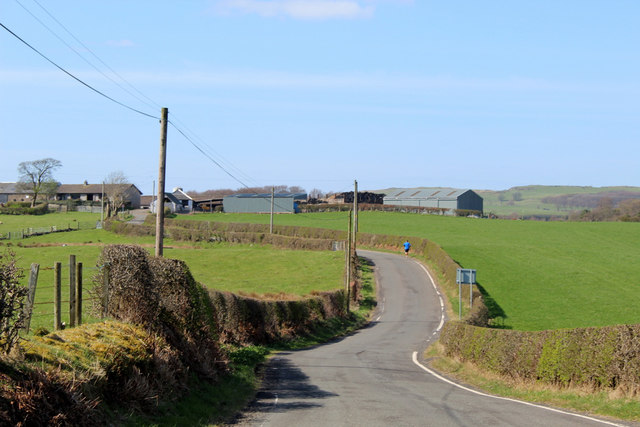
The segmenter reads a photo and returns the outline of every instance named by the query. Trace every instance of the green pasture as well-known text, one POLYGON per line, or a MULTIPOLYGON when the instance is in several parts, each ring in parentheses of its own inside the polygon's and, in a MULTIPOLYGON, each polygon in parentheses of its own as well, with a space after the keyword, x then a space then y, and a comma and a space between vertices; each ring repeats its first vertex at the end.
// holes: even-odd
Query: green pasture
MULTIPOLYGON (((266 246, 234 245, 223 243, 201 244, 195 246, 165 239, 164 257, 185 260, 195 279, 208 287, 220 290, 257 295, 283 293, 301 296, 316 291, 334 290, 342 286, 344 262, 344 254, 336 252, 279 250, 266 246)), ((96 264, 103 246, 107 244, 141 244, 152 254, 154 250, 155 236, 140 237, 122 236, 103 230, 80 230, 76 231, 56 233, 9 241, 0 241, 0 251, 11 250, 17 255, 18 264, 24 271, 22 282, 27 285, 30 263, 41 264, 31 330, 41 325, 51 330, 53 323, 53 266, 55 262, 62 262, 62 320, 68 323, 69 267, 69 255, 76 255, 76 262, 83 262, 83 277, 86 298, 92 285, 91 278, 97 271, 96 264)), ((33 216, 22 216, 22 223, 16 221, 13 225, 28 227, 33 216)), ((82 319, 89 322, 96 320, 91 317, 86 303, 82 319)))
POLYGON ((94 224, 100 219, 100 214, 96 214, 80 212, 69 212, 67 213, 51 213, 43 215, 4 215, 0 214, 0 234, 4 234, 10 232, 19 231, 30 227, 35 228, 56 226, 58 229, 67 228, 76 228, 78 222, 85 224, 91 223, 94 224))
POLYGON ((524 186, 514 187, 504 191, 495 191, 481 190, 476 192, 484 199, 484 209, 485 213, 491 213, 504 216, 513 215, 517 216, 530 215, 561 216, 567 216, 573 211, 581 209, 576 207, 559 208, 555 205, 550 203, 543 203, 542 199, 546 197, 563 195, 568 194, 594 194, 611 191, 640 192, 640 188, 636 187, 622 187, 624 186, 610 187, 570 186, 551 186, 532 185, 524 186), (519 193, 521 200, 514 200, 514 194, 519 193), (504 201, 499 200, 500 193, 503 195, 504 201))
MULTIPOLYGON (((359 212, 360 232, 422 237, 439 243, 463 268, 477 268, 478 282, 493 304, 492 309, 502 327, 524 330, 536 330, 640 323, 640 223, 622 223, 543 222, 476 219, 413 214, 374 212, 359 212)), ((347 213, 318 213, 314 214, 280 215, 275 217, 275 224, 316 227, 347 230, 347 213)), ((268 215, 203 214, 188 217, 200 220, 265 223, 270 219, 268 215)))

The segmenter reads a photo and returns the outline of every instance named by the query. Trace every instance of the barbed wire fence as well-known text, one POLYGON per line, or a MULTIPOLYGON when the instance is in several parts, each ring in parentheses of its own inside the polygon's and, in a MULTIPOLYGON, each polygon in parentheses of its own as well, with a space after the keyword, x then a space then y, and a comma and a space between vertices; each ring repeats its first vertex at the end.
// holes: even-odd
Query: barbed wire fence
POLYGON ((76 255, 69 255, 69 263, 55 262, 53 266, 41 268, 37 263, 32 263, 29 271, 28 290, 27 298, 24 306, 25 322, 23 329, 23 333, 29 333, 32 329, 36 329, 47 324, 46 318, 51 319, 53 330, 58 330, 81 325, 86 317, 83 311, 86 304, 93 304, 97 299, 101 299, 103 311, 97 315, 104 317, 108 303, 109 275, 109 264, 93 267, 84 267, 82 262, 76 262, 76 255), (85 277, 90 279, 91 272, 102 271, 103 284, 103 295, 93 295, 88 291, 93 283, 92 279, 88 281, 89 286, 85 287, 85 277), (40 276, 40 271, 53 271, 53 281, 45 284, 40 276), (36 327, 32 328, 33 323, 36 327))
POLYGON ((24 239, 29 237, 53 233, 75 231, 82 230, 95 229, 100 227, 100 220, 96 221, 84 222, 79 221, 69 222, 65 224, 59 224, 41 227, 31 227, 18 230, 0 232, 0 240, 7 240, 24 239))

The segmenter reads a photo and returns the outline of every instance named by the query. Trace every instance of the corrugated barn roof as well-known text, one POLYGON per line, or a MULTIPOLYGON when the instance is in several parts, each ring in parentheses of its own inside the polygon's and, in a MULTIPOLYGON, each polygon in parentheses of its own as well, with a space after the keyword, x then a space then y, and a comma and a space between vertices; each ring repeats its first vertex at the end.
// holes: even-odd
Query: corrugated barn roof
POLYGON ((419 199, 423 200, 427 199, 456 200, 461 195, 471 190, 465 189, 441 188, 414 188, 412 189, 396 189, 386 192, 386 196, 385 199, 419 199))

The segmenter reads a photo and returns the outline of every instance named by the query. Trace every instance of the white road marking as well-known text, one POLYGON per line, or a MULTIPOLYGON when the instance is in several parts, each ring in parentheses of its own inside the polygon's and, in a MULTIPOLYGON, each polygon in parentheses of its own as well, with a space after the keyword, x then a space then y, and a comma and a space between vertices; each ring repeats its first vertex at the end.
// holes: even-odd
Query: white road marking
POLYGON ((569 412, 536 404, 511 398, 492 395, 463 386, 445 378, 420 363, 417 359, 417 351, 414 351, 412 357, 413 362, 419 367, 436 378, 456 387, 481 396, 518 403, 554 412, 572 416, 608 425, 622 427, 622 425, 611 422, 598 419, 584 415, 569 412))
POLYGON ((375 320, 376 322, 380 320, 381 319, 384 312, 385 304, 385 302, 386 298, 383 298, 380 310, 380 314, 379 315, 375 320))
POLYGON ((444 301, 441 294, 436 286, 435 282, 433 278, 428 270, 421 262, 415 261, 425 272, 429 278, 434 289, 439 297, 441 310, 441 315, 440 322, 438 326, 433 335, 435 335, 441 330, 444 325, 445 319, 445 310, 444 301))
MULTIPOLYGON (((554 412, 572 416, 612 426, 622 426, 619 424, 601 420, 587 416, 544 406, 528 402, 505 397, 496 396, 474 390, 456 383, 445 378, 420 363, 417 358, 417 352, 414 350, 412 357, 413 362, 419 367, 436 378, 459 388, 481 396, 502 400, 520 403, 525 405, 539 408, 554 412)), ((441 319, 438 328, 434 331, 433 336, 435 336, 440 331, 444 324, 445 319, 444 312, 444 305, 442 297, 436 286, 434 281, 431 275, 424 265, 417 261, 415 261, 425 272, 429 278, 440 299, 441 309, 441 319)))

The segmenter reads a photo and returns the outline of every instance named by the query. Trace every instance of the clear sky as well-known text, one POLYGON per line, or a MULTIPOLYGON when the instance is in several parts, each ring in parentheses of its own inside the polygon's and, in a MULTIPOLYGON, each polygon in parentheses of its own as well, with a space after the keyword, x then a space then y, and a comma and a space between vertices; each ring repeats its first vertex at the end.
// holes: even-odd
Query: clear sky
MULTIPOLYGON (((1 0, 0 22, 63 68, 97 90, 134 109, 159 118, 161 107, 168 107, 170 120, 229 173, 248 186, 280 184, 347 192, 357 178, 360 190, 422 186, 501 190, 526 184, 605 186, 612 185, 640 186, 640 0, 437 1, 409 0, 231 0, 188 1, 146 0, 1 0)), ((54 177, 65 184, 102 181, 110 172, 121 171, 146 194, 151 194, 158 167, 159 122, 106 99, 69 77, 0 27, 0 182, 16 182, 18 162, 54 157, 64 164, 54 177)), ((242 187, 170 125, 168 135, 167 189, 199 190, 242 187)))

